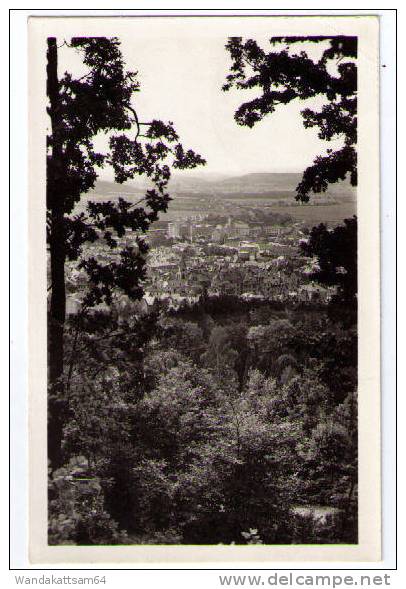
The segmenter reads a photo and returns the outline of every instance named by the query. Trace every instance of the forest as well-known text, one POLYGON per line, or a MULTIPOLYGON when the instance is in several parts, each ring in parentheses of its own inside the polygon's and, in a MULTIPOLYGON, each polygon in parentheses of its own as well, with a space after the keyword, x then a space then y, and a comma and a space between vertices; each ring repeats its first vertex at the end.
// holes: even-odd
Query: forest
MULTIPOLYGON (((142 299, 148 249, 144 236, 171 204, 168 188, 171 171, 205 165, 203 157, 182 145, 172 122, 141 121, 130 98, 140 89, 135 73, 125 71, 119 39, 73 38, 65 47, 79 53, 89 71, 86 75, 58 77, 58 50, 56 39, 49 38, 47 56, 47 89, 51 130, 48 140, 47 197, 47 230, 49 259, 48 396, 48 541, 50 545, 195 544, 357 544, 357 245, 356 218, 345 220, 333 230, 321 224, 311 230, 300 254, 317 262, 313 280, 337 289, 329 304, 243 303, 239 298, 202 296, 198 302, 169 312, 162 303, 146 314, 132 312, 132 304, 142 299), (76 214, 75 206, 97 181, 97 169, 111 165, 118 184, 143 174, 152 184, 139 207, 124 200, 87 203, 86 210, 76 214), (77 314, 66 315, 66 261, 74 262, 88 274, 88 289, 77 314), (86 257, 86 243, 101 242, 116 251, 119 239, 131 229, 135 246, 123 248, 113 263, 103 264, 95 257, 86 257), (95 152, 93 136, 112 131, 107 154, 95 152), (126 306, 116 304, 116 293, 126 297, 126 306)), ((235 114, 237 123, 251 127, 274 110, 274 104, 325 93, 331 105, 320 113, 304 111, 305 126, 318 126, 324 138, 346 133, 346 142, 341 151, 331 151, 304 172, 297 198, 305 202, 332 183, 349 176, 356 186, 354 61, 357 41, 350 37, 272 38, 270 54, 265 54, 254 41, 231 38, 226 46, 233 61, 224 91, 257 87, 264 91, 259 100, 243 104, 235 114), (289 54, 289 46, 304 42, 322 44, 323 51, 317 64, 304 53, 289 54), (327 62, 339 57, 338 73, 331 74, 327 62), (251 79, 245 71, 247 62, 258 73, 251 79), (272 81, 278 90, 269 91, 272 81)))
POLYGON ((248 311, 218 309, 212 316, 203 307, 193 312, 194 320, 181 316, 158 313, 140 320, 124 320, 115 312, 70 321, 67 331, 68 403, 62 443, 67 464, 53 472, 50 479, 50 543, 101 544, 111 543, 268 544, 356 542, 357 422, 356 379, 357 340, 356 329, 333 322, 324 309, 279 310, 266 306, 253 308, 248 311), (320 505, 332 508, 320 522, 307 507, 320 505))

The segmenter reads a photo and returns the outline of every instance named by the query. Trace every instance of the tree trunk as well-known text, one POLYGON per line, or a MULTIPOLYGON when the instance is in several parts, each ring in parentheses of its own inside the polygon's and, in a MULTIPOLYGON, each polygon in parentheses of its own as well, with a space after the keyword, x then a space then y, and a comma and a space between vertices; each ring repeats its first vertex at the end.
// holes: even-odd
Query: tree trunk
POLYGON ((64 258, 61 245, 57 241, 59 220, 52 221, 52 235, 50 247, 52 291, 50 309, 50 314, 48 338, 48 354, 49 368, 48 375, 50 387, 50 396, 48 400, 48 456, 52 469, 62 465, 62 454, 61 449, 64 417, 66 410, 66 401, 64 397, 64 386, 61 378, 63 374, 65 302, 64 258))
POLYGON ((47 92, 50 104, 49 112, 51 120, 52 132, 52 141, 50 159, 47 169, 47 204, 50 215, 50 239, 51 291, 50 314, 48 337, 48 375, 50 387, 48 402, 48 456, 52 469, 62 465, 62 454, 61 450, 63 422, 66 405, 61 377, 63 372, 64 338, 64 327, 66 307, 65 278, 65 245, 64 222, 64 207, 63 190, 58 195, 57 190, 59 184, 63 177, 63 157, 62 142, 60 138, 61 120, 59 101, 59 86, 57 70, 57 47, 55 38, 48 38, 47 67, 47 92))

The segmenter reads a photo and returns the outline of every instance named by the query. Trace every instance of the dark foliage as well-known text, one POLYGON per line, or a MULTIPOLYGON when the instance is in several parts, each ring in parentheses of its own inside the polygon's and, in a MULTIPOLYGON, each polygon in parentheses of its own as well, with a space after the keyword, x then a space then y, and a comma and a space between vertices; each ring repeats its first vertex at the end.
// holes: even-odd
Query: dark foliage
POLYGON ((318 265, 312 276, 316 280, 322 284, 329 286, 338 286, 338 291, 332 301, 331 308, 333 313, 336 317, 351 323, 355 323, 357 315, 357 218, 344 219, 344 224, 330 230, 325 224, 321 224, 311 230, 309 238, 307 242, 302 243, 301 247, 304 254, 317 259, 318 265))
POLYGON ((113 308, 107 313, 72 320, 67 331, 67 350, 72 350, 68 400, 69 411, 64 428, 63 449, 66 466, 51 477, 52 518, 50 522, 51 543, 172 543, 179 544, 332 543, 357 542, 357 433, 355 332, 331 322, 325 309, 263 309, 260 314, 244 308, 236 319, 234 310, 226 307, 214 317, 200 312, 186 320, 182 311, 169 318, 163 315, 124 320, 122 310, 113 308))

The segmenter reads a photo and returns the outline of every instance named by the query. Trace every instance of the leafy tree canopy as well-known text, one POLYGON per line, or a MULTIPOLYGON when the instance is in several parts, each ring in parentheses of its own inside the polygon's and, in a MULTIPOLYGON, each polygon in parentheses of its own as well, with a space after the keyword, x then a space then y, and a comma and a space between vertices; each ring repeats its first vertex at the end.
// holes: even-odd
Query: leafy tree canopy
POLYGON ((51 133, 47 136, 48 151, 47 166, 48 241, 54 238, 63 239, 66 259, 77 260, 81 254, 83 243, 103 239, 112 250, 118 246, 117 239, 131 231, 136 233, 135 248, 123 248, 117 262, 103 265, 93 257, 80 263, 88 274, 92 288, 87 300, 87 304, 110 303, 112 291, 119 288, 133 300, 143 295, 138 283, 143 276, 144 259, 147 247, 141 236, 158 217, 159 212, 166 212, 170 199, 167 189, 172 169, 192 168, 206 161, 191 150, 184 150, 172 122, 165 123, 156 119, 146 122, 140 121, 133 100, 140 87, 136 73, 125 69, 118 38, 93 38, 73 38, 67 46, 80 54, 88 73, 78 78, 67 72, 59 79, 55 78, 57 58, 56 39, 48 39, 48 89, 49 102, 48 113, 51 119, 51 133), (120 184, 141 174, 151 181, 151 187, 137 204, 121 198, 116 202, 88 202, 85 212, 77 212, 75 206, 83 194, 94 188, 99 169, 109 166, 114 170, 115 181, 120 184), (95 151, 94 138, 100 133, 109 135, 109 148, 104 154, 95 151), (56 210, 64 215, 62 228, 56 234, 52 217, 56 210))
POLYGON ((272 37, 269 42, 271 47, 269 51, 262 49, 254 39, 244 40, 240 37, 230 37, 226 47, 232 61, 230 72, 223 87, 224 92, 234 88, 241 90, 259 90, 260 95, 240 105, 235 114, 237 124, 252 127, 266 116, 275 112, 280 105, 285 105, 297 99, 304 100, 320 96, 325 97, 326 103, 319 111, 305 108, 302 112, 305 128, 317 127, 320 139, 329 141, 339 137, 343 137, 343 146, 336 150, 329 149, 326 156, 318 156, 310 167, 305 170, 301 181, 297 187, 297 200, 307 202, 311 192, 324 192, 330 184, 349 177, 352 185, 357 185, 357 159, 355 147, 357 139, 357 69, 355 61, 357 56, 357 38, 346 36, 325 37, 316 36, 312 37, 272 37), (303 49, 304 44, 320 44, 322 54, 316 59, 303 49))
POLYGON ((157 220, 159 213, 167 210, 170 197, 167 189, 172 169, 192 168, 206 162, 191 150, 185 150, 171 122, 165 123, 155 119, 145 122, 140 120, 133 99, 140 88, 136 72, 126 71, 118 39, 100 37, 72 38, 69 44, 65 41, 58 47, 56 38, 50 37, 47 41, 47 111, 50 121, 47 143, 47 235, 50 261, 49 352, 49 381, 54 391, 49 397, 48 455, 53 466, 61 466, 61 443, 66 401, 63 396, 65 322, 66 318, 66 285, 65 266, 67 261, 77 261, 80 269, 88 275, 88 289, 82 300, 82 315, 89 308, 103 303, 109 307, 113 301, 113 295, 123 294, 133 300, 141 299, 143 294, 142 281, 145 276, 146 253, 148 248, 143 236, 153 222, 157 220), (120 184, 141 175, 148 179, 150 186, 143 197, 136 202, 120 198, 115 201, 87 200, 81 208, 77 206, 83 195, 93 188, 100 169, 108 166, 113 169, 115 181, 120 184), (60 76, 58 69, 59 51, 63 45, 66 51, 77 51, 86 72, 75 77, 70 71, 60 76), (83 251, 83 244, 100 240, 105 248, 118 251, 114 259, 103 261, 83 251), (104 154, 96 151, 94 141, 100 134, 108 134, 108 147, 104 154), (132 237, 129 243, 119 243, 129 231, 132 237))

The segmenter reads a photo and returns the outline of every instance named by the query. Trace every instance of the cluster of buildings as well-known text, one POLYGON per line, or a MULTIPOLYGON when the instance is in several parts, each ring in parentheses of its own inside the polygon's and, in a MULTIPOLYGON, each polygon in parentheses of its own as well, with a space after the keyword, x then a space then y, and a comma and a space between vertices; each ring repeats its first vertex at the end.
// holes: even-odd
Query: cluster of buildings
MULTIPOLYGON (((247 300, 293 301, 304 302, 319 300, 327 302, 331 298, 333 291, 312 283, 309 277, 311 270, 311 262, 300 254, 299 241, 303 236, 300 222, 286 226, 268 226, 247 222, 229 217, 225 223, 213 225, 202 214, 186 220, 169 222, 166 228, 152 229, 146 236, 151 245, 147 257, 147 277, 144 283, 145 296, 141 302, 136 304, 140 311, 146 312, 159 301, 165 303, 171 308, 178 309, 181 305, 197 303, 201 297, 231 295, 247 300)), ((68 312, 74 312, 80 298, 80 291, 86 286, 87 276, 73 265, 68 275, 71 294, 68 298, 68 312)), ((112 250, 100 240, 89 247, 101 262, 106 263, 119 253, 121 247, 112 250)), ((128 234, 120 241, 119 246, 135 245, 135 236, 128 234)))
POLYGON ((327 289, 312 283, 303 271, 303 261, 298 253, 291 251, 292 257, 281 255, 277 248, 261 249, 258 244, 242 242, 236 247, 226 246, 212 253, 206 248, 199 246, 173 247, 161 247, 151 251, 148 261, 148 275, 144 285, 147 305, 153 305, 156 300, 166 301, 170 307, 176 308, 185 303, 191 304, 198 301, 202 296, 215 296, 231 295, 247 300, 300 301, 328 300, 332 293, 327 289))
POLYGON ((291 228, 278 226, 268 225, 257 222, 246 222, 240 219, 233 219, 230 215, 225 223, 221 224, 217 224, 210 222, 209 217, 204 217, 200 215, 182 221, 178 220, 169 222, 166 232, 166 236, 170 239, 177 240, 187 240, 192 243, 207 240, 222 244, 226 243, 230 240, 238 240, 247 238, 270 237, 277 237, 282 234, 291 233, 291 228))

